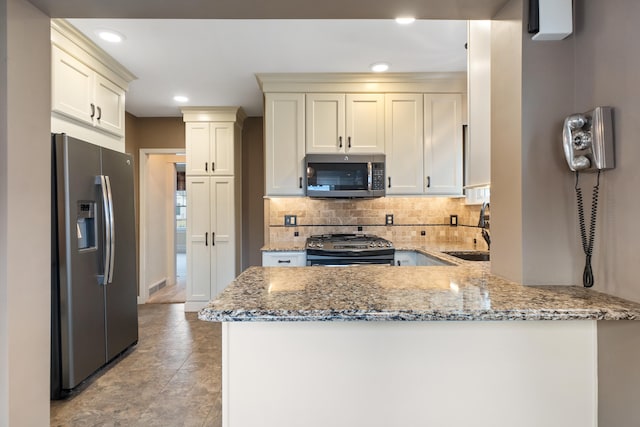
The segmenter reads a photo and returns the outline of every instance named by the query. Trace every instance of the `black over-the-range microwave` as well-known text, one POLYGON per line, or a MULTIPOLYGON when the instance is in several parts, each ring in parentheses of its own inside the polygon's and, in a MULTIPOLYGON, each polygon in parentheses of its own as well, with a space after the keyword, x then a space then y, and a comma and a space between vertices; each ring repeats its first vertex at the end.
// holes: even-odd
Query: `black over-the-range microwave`
POLYGON ((310 197, 327 198, 362 198, 381 197, 385 195, 385 154, 310 154, 305 157, 306 169, 306 195, 310 197))

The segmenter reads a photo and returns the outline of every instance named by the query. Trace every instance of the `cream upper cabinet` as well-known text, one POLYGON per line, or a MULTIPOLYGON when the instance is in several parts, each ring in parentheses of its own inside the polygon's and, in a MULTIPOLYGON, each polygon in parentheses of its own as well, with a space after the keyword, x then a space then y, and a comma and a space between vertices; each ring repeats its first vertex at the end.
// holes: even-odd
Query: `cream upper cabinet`
POLYGON ((423 162, 424 141, 423 136, 423 94, 385 94, 385 142, 387 185, 386 193, 390 195, 401 194, 406 195, 423 193, 423 179, 424 175, 423 162))
POLYGON ((466 174, 466 186, 471 187, 486 186, 490 184, 491 179, 490 175, 491 165, 490 155, 491 151, 491 21, 468 21, 468 32, 468 118, 469 122, 467 148, 465 153, 467 169, 466 174))
POLYGON ((384 153, 384 94, 368 94, 306 93, 306 153, 384 153))
POLYGON ((187 158, 186 169, 187 175, 228 176, 234 174, 234 124, 227 122, 185 122, 187 158))
POLYGON ((305 108, 305 95, 300 93, 267 93, 265 99, 265 196, 304 196, 303 178, 305 150, 304 114, 305 108))
POLYGON ((129 83, 136 78, 132 73, 116 61, 64 19, 51 19, 51 102, 51 133, 63 133, 116 151, 125 152, 125 96, 129 83))
POLYGON ((124 136, 125 98, 125 90, 103 76, 75 57, 53 45, 52 50, 52 111, 85 124, 118 136, 124 136))
POLYGON ((424 155, 425 179, 424 186, 426 195, 462 195, 462 182, 463 178, 462 163, 462 131, 461 106, 462 98, 460 94, 425 94, 424 99, 424 155))

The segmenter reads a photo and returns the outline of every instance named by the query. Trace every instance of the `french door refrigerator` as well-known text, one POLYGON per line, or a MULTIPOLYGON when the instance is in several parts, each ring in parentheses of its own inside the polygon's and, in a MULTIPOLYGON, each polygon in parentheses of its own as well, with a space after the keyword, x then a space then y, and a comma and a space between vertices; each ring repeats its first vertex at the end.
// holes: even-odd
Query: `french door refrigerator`
POLYGON ((131 156, 101 147, 61 134, 52 134, 52 306, 51 399, 62 398, 87 378, 138 341, 136 258, 133 180, 133 162, 131 156))

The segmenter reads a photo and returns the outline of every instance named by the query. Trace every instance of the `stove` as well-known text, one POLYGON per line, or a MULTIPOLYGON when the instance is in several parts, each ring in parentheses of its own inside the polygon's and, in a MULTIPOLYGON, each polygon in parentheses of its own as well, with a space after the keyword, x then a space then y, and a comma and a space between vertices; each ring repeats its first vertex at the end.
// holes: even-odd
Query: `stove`
POLYGON ((306 243, 307 261, 308 266, 324 265, 325 266, 341 266, 375 264, 382 264, 393 265, 394 261, 395 249, 392 243, 387 240, 374 235, 358 234, 327 234, 323 235, 314 235, 308 238, 306 243))

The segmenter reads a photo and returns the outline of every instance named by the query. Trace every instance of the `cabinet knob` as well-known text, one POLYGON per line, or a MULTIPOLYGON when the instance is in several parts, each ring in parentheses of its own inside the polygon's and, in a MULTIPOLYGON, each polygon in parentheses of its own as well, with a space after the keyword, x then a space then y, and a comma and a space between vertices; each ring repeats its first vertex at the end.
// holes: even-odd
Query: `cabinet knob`
POLYGON ((205 246, 208 246, 208 232, 205 232, 205 246))
POLYGON ((388 188, 391 188, 391 177, 388 177, 388 188))
POLYGON ((212 237, 211 242, 212 246, 215 246, 215 232, 212 232, 212 237))
POLYGON ((90 105, 91 109, 91 113, 90 117, 93 119, 95 115, 95 106, 92 102, 90 105))
POLYGON ((299 177, 299 188, 302 189, 303 187, 302 181, 302 177, 299 177))
POLYGON ((208 162, 205 162, 205 172, 208 172, 208 162))
POLYGON ((348 140, 348 148, 351 148, 351 138, 349 135, 348 140))
POLYGON ((342 148, 343 146, 342 140, 342 136, 340 136, 339 139, 339 148, 342 148))
POLYGON ((211 163, 212 167, 212 172, 216 171, 215 170, 215 162, 213 162, 211 163))
POLYGON ((278 260, 278 263, 285 263, 290 264, 291 262, 291 260, 278 260))
POLYGON ((431 180, 430 176, 427 176, 427 188, 430 188, 431 184, 431 180))
POLYGON ((98 106, 97 109, 98 113, 97 120, 100 120, 102 115, 101 111, 101 107, 98 106))

